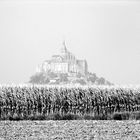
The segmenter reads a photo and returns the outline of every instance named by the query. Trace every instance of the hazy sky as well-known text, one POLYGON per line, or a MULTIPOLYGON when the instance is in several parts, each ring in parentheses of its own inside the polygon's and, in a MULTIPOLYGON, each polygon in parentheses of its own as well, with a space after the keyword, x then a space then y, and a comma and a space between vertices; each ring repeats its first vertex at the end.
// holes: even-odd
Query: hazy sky
POLYGON ((62 46, 62 42, 65 38, 68 50, 72 52, 78 59, 86 59, 88 63, 89 71, 97 74, 100 78, 101 76, 114 83, 119 84, 140 84, 140 12, 140 2, 131 0, 125 1, 110 1, 81 0, 73 1, 64 0, 66 2, 58 0, 57 3, 55 0, 45 1, 46 0, 24 1, 0 0, 0 83, 23 83, 29 81, 30 76, 34 74, 36 69, 36 66, 45 60, 50 59, 52 54, 58 54, 62 46))

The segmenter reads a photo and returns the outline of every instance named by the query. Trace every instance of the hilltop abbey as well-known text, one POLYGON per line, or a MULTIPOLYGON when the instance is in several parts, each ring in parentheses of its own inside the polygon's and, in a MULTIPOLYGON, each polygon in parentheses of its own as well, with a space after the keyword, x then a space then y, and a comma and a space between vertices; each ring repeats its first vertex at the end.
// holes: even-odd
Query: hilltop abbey
POLYGON ((46 72, 50 71, 48 72, 61 73, 67 73, 69 75, 74 75, 79 73, 83 75, 86 75, 88 71, 88 66, 86 60, 80 60, 76 59, 76 58, 72 53, 67 50, 66 45, 64 40, 63 45, 63 47, 62 47, 59 55, 53 55, 51 59, 49 60, 45 60, 42 64, 38 66, 36 72, 46 72))

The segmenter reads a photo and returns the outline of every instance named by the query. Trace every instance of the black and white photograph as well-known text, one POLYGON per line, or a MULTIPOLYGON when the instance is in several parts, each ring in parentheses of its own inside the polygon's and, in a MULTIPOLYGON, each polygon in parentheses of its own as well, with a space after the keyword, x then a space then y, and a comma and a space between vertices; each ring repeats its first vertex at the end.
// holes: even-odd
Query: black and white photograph
POLYGON ((140 140, 140 45, 140 0, 0 0, 0 140, 140 140))

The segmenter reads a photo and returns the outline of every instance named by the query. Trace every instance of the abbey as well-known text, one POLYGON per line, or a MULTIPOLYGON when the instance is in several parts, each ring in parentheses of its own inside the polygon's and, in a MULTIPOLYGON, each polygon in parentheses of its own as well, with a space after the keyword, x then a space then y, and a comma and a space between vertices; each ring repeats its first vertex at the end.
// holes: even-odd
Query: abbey
POLYGON ((66 45, 64 40, 63 44, 63 48, 62 46, 61 51, 59 55, 53 55, 51 59, 49 60, 45 60, 42 64, 38 66, 36 72, 46 72, 50 71, 48 72, 61 73, 67 73, 68 75, 72 75, 80 73, 80 74, 85 75, 86 75, 88 71, 88 67, 87 62, 86 60, 80 60, 76 59, 76 58, 72 53, 67 50, 66 45))

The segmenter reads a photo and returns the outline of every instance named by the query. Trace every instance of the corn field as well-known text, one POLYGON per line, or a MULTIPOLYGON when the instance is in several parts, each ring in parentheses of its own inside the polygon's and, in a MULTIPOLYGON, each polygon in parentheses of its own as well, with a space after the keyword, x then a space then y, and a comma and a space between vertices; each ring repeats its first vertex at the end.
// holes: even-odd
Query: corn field
POLYGON ((39 86, 0 86, 0 118, 10 115, 12 116, 15 114, 26 117, 26 116, 39 114, 43 115, 47 115, 55 113, 58 113, 62 115, 64 114, 71 113, 80 115, 89 114, 93 115, 97 115, 102 114, 100 115, 112 114, 113 112, 134 111, 139 111, 140 109, 140 88, 132 88, 110 87, 71 87, 39 86))

